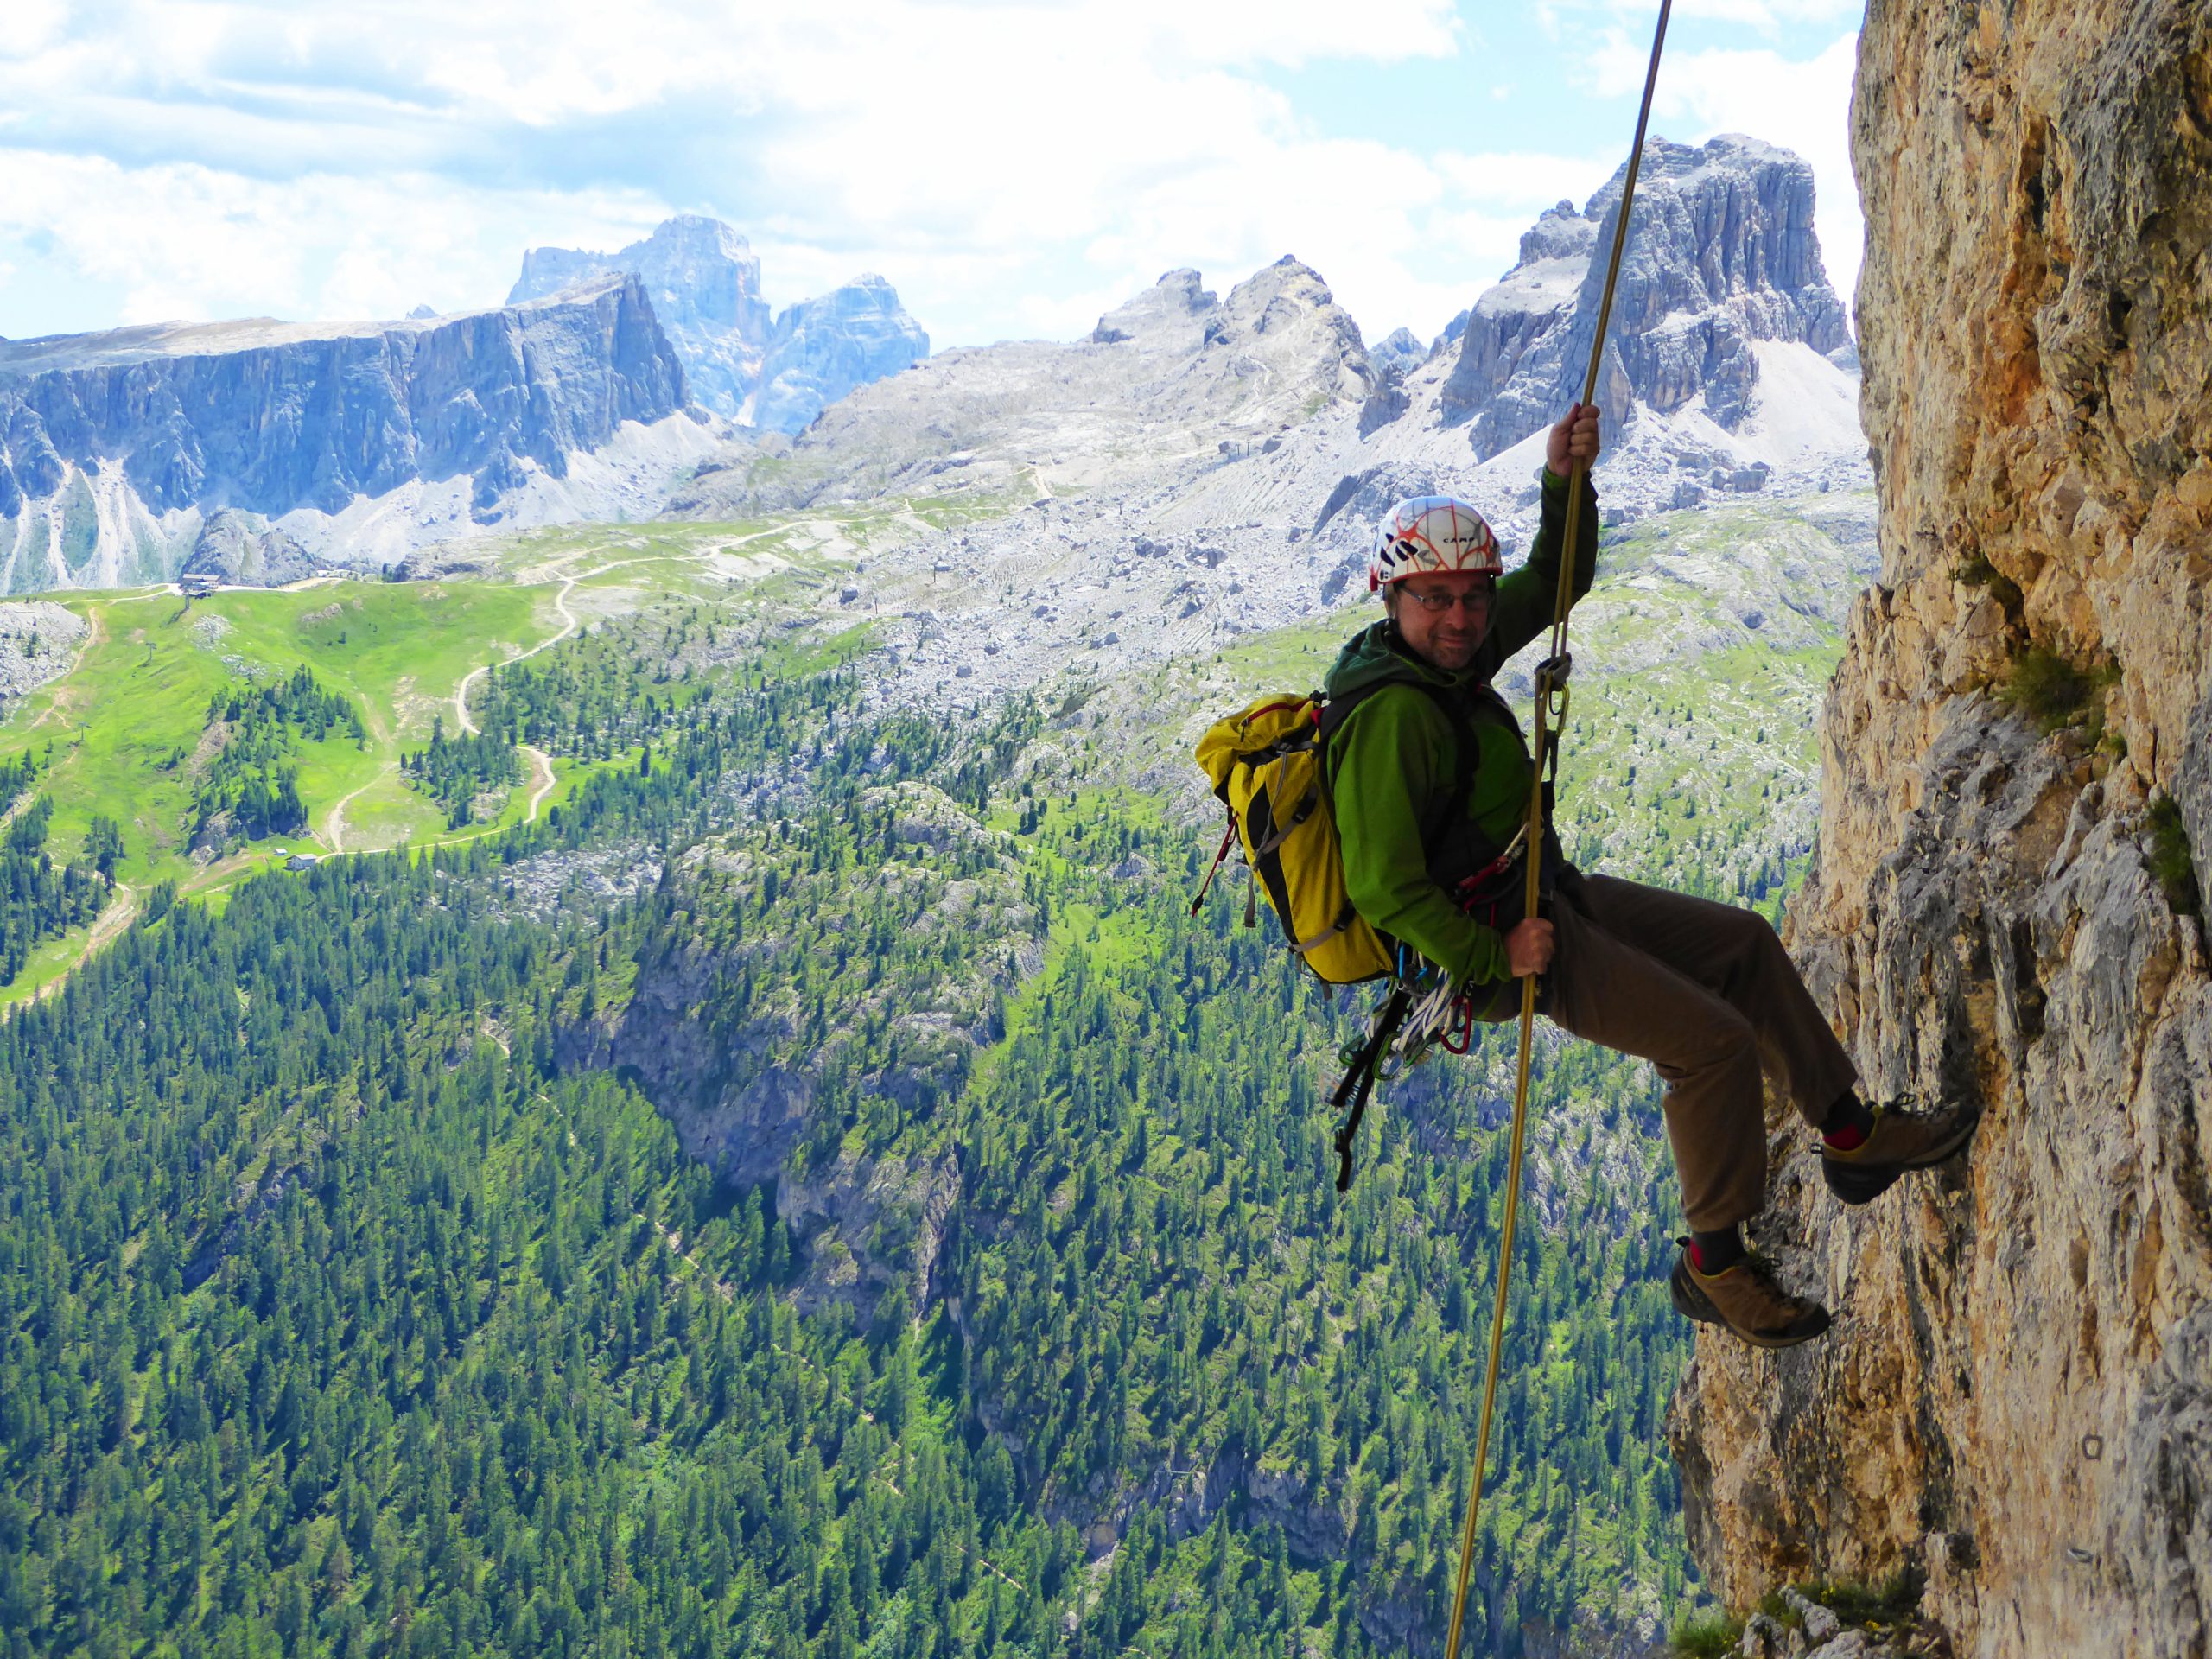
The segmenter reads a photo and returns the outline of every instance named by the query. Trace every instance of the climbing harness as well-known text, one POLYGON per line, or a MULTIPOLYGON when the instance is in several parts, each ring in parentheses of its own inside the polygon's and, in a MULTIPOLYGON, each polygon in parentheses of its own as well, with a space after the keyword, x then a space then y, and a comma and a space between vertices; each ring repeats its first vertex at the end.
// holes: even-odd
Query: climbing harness
MULTIPOLYGON (((1496 1292, 1480 1419, 1451 1618, 1442 1659, 1456 1659, 1471 1572, 1506 1318, 1524 1150, 1537 976, 1522 978, 1516 1090, 1496 1292)), ((1551 733, 1563 730, 1568 703, 1567 624, 1586 462, 1577 461, 1573 467, 1549 652, 1535 673, 1535 768, 1528 816, 1524 915, 1538 912, 1547 795, 1557 766, 1557 744, 1551 733)), ((1580 402, 1586 406, 1593 402, 1672 0, 1662 0, 1580 402)))
MULTIPOLYGON (((1347 1113, 1334 1138, 1339 1161, 1337 1190, 1348 1191, 1353 1167, 1352 1151, 1373 1084, 1399 1076, 1440 1051, 1460 1057, 1469 1052, 1491 994, 1490 986, 1454 988, 1448 978, 1399 944, 1390 975, 1390 989, 1363 1037, 1344 1046, 1338 1055, 1347 1069, 1331 1096, 1331 1110, 1347 1113)), ((1454 893, 1463 912, 1502 931, 1510 925, 1501 912, 1521 877, 1521 851, 1528 843, 1528 826, 1523 823, 1509 845, 1479 870, 1459 882, 1454 893)))

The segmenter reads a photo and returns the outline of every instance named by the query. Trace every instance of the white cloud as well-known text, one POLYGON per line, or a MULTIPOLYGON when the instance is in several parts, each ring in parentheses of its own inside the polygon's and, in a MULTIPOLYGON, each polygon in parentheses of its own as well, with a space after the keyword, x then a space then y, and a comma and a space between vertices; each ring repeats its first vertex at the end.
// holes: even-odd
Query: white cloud
POLYGON ((254 306, 307 315, 443 287, 495 263, 501 276, 476 297, 497 299, 520 246, 569 237, 550 221, 512 233, 523 207, 608 197, 723 213, 763 241, 811 251, 769 279, 786 301, 804 270, 883 269, 922 313, 942 304, 957 334, 978 333, 978 270, 1013 278, 1061 265, 1054 287, 1078 291, 1175 264, 1243 261, 1250 249, 1311 252, 1296 173, 1303 167, 1349 187, 1437 188, 1425 166, 1382 148, 1332 153, 1255 71, 1344 58, 1386 61, 1455 51, 1459 29, 1450 0, 1372 0, 1351 23, 1334 0, 1061 0, 1055 3, 650 0, 613 10, 596 0, 499 0, 456 10, 439 0, 391 0, 372 8, 308 9, 285 0, 128 0, 97 26, 33 30, 0 57, 0 108, 32 111, 28 121, 0 115, 0 146, 15 138, 27 176, 0 181, 0 225, 23 234, 48 226, 65 256, 128 284, 130 311, 254 306), (482 202, 473 246, 406 247, 421 232, 393 208, 413 193, 452 207, 473 188, 482 202), (142 254, 114 257, 137 224, 142 254), (1070 261, 1085 261, 1083 285, 1065 281, 1070 261))
MULTIPOLYGON (((1791 27, 1851 23, 1853 27, 1865 12, 1866 0, 1680 0, 1670 11, 1670 34, 1677 24, 1711 23, 1750 29, 1772 39, 1791 27)), ((1590 15, 1596 14, 1642 32, 1648 58, 1649 32, 1656 22, 1657 8, 1649 0, 1540 0, 1536 15, 1546 29, 1557 36, 1587 27, 1590 15)))
MULTIPOLYGON (((1537 213, 1565 199, 1580 207, 1618 166, 1619 159, 1529 152, 1446 153, 1435 158, 1440 171, 1466 196, 1499 207, 1527 210, 1517 214, 1519 227, 1523 229, 1537 213)), ((1623 137, 1620 147, 1625 152, 1628 139, 1623 137)))
MULTIPOLYGON (((1404 324, 1430 334, 1512 263, 1520 231, 1552 200, 1586 199, 1618 156, 1441 151, 1414 134, 1385 142, 1332 134, 1268 80, 1286 70, 1451 57, 1472 38, 1446 0, 640 0, 615 10, 597 0, 389 0, 353 8, 287 0, 125 0, 93 16, 48 1, 0 47, 0 254, 24 269, 0 289, 0 331, 26 306, 91 302, 74 270, 134 319, 256 310, 302 317, 496 302, 526 245, 620 246, 671 211, 715 212, 753 238, 778 304, 873 268, 887 276, 940 342, 1075 332, 1167 268, 1195 264, 1219 288, 1287 251, 1315 265, 1371 334, 1404 324)), ((1662 105, 1681 118, 1789 143, 1802 111, 1787 93, 1754 109, 1729 82, 1745 54, 1688 54, 1668 65, 1662 105)), ((1607 90, 1628 38, 1626 0, 1591 0, 1575 21, 1612 29, 1588 70, 1607 90)), ((1686 10, 1764 22, 1814 14, 1832 0, 1681 0, 1686 10)))
POLYGON ((523 248, 554 225, 585 245, 626 242, 662 216, 660 204, 613 196, 525 192, 499 197, 433 177, 403 175, 372 181, 317 174, 274 184, 187 163, 130 169, 105 159, 0 150, 0 248, 39 244, 84 277, 121 290, 120 324, 257 313, 343 319, 397 316, 420 302, 454 310, 498 302, 513 279, 523 248))

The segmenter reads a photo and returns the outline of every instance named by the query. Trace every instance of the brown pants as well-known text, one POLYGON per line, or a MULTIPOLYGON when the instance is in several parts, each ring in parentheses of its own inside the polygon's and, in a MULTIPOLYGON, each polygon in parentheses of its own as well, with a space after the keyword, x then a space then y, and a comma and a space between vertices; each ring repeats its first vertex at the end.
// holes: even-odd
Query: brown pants
POLYGON ((1816 1128, 1839 1096, 1856 1085, 1856 1071, 1806 988, 1770 925, 1753 912, 1605 876, 1568 874, 1550 908, 1557 939, 1547 1012, 1554 1024, 1574 1035, 1652 1062, 1667 1084, 1663 1112, 1681 1180, 1686 1218, 1694 1230, 1719 1230, 1750 1218, 1764 1206, 1766 1169, 1763 1068, 1816 1128))

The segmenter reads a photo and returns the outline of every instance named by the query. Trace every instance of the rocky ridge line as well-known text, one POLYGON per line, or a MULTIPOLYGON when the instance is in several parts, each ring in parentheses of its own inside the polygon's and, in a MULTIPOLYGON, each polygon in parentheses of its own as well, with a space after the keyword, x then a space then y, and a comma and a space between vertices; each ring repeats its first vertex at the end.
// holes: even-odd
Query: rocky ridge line
MULTIPOLYGON (((592 455, 639 446, 638 431, 666 425, 687 403, 682 367, 635 279, 616 278, 528 304, 416 322, 175 324, 0 344, 0 591, 164 581, 176 573, 210 520, 227 508, 286 523, 288 536, 358 559, 404 552, 412 542, 531 517, 518 503, 537 499, 558 512, 604 486, 592 455)), ((686 449, 686 434, 664 431, 641 446, 686 449)))
MULTIPOLYGON (((1614 303, 1617 319, 1600 370, 1599 402, 1617 416, 1636 404, 1669 416, 1697 401, 1719 427, 1733 430, 1748 414, 1760 367, 1752 341, 1802 343, 1847 371, 1858 367, 1846 314, 1825 275, 1813 228, 1814 174, 1802 157, 1752 138, 1727 134, 1695 148, 1655 137, 1647 142, 1614 303)), ((1580 394, 1626 175, 1626 163, 1579 212, 1562 200, 1522 237, 1517 264, 1475 305, 1442 395, 1446 418, 1473 414, 1472 444, 1484 460, 1542 429, 1580 394)))

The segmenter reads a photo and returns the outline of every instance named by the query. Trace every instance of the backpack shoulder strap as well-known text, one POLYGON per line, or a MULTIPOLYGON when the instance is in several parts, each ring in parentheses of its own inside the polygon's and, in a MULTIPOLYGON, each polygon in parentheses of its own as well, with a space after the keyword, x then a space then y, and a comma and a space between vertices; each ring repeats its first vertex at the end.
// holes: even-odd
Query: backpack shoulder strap
POLYGON ((1327 777, 1326 749, 1339 728, 1359 706, 1389 686, 1402 684, 1424 693, 1444 717, 1453 735, 1455 752, 1452 785, 1433 834, 1463 817, 1471 786, 1472 760, 1479 753, 1465 716, 1445 690, 1416 678, 1386 680, 1363 687, 1341 698, 1329 698, 1324 702, 1319 722, 1319 741, 1324 754, 1324 778, 1327 777))

